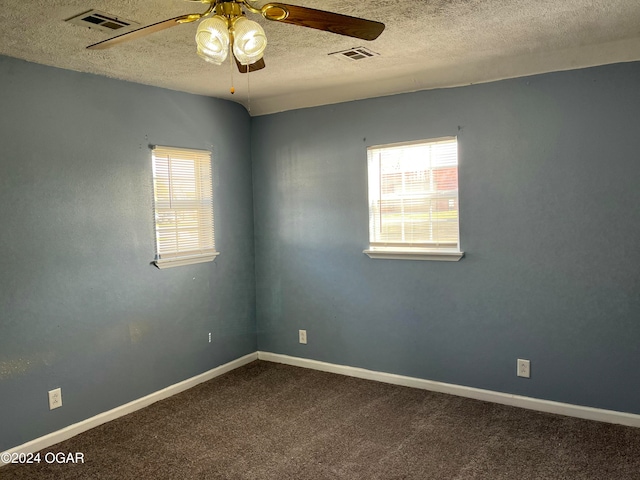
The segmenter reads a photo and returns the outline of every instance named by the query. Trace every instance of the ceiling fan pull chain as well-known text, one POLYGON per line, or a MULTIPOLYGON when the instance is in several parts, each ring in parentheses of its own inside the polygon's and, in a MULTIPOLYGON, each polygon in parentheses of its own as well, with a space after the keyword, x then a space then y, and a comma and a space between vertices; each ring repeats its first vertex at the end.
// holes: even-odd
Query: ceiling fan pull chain
POLYGON ((231 86, 230 89, 230 93, 233 95, 235 93, 235 89, 233 83, 233 59, 232 42, 229 42, 230 56, 229 54, 230 75, 230 82, 231 86))
POLYGON ((251 70, 249 67, 251 66, 247 66, 247 98, 248 96, 247 105, 247 109, 250 116, 251 112, 251 107, 250 100, 251 96, 250 89, 250 74, 251 70))

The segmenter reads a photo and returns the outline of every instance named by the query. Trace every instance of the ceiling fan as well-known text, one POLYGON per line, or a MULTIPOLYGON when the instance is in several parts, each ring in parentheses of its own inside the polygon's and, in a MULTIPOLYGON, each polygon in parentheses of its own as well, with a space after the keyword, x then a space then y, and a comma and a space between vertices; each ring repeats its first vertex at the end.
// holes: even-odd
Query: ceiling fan
POLYGON ((320 30, 369 41, 377 38, 386 27, 383 23, 316 9, 280 3, 267 3, 261 7, 255 6, 256 0, 189 0, 210 5, 205 12, 179 16, 145 26, 88 46, 87 49, 103 49, 184 23, 193 23, 201 20, 196 35, 197 54, 205 60, 218 65, 225 60, 231 50, 239 71, 244 73, 261 69, 265 67, 263 55, 267 42, 266 36, 260 24, 247 18, 245 11, 261 15, 268 20, 296 25, 320 30))

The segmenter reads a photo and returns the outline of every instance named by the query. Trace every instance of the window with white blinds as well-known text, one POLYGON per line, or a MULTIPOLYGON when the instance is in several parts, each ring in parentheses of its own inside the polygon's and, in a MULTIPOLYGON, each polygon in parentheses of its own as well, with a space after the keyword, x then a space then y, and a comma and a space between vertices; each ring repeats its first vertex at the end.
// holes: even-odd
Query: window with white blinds
POLYGON ((372 147, 368 148, 369 221, 370 235, 370 248, 364 252, 373 258, 394 258, 448 260, 459 260, 462 256, 459 244, 458 187, 458 163, 457 140, 454 136, 432 140, 372 147))
POLYGON ((207 151, 159 146, 155 146, 152 151, 156 245, 155 265, 159 268, 164 268, 210 261, 214 260, 219 253, 215 250, 211 161, 211 153, 207 151))

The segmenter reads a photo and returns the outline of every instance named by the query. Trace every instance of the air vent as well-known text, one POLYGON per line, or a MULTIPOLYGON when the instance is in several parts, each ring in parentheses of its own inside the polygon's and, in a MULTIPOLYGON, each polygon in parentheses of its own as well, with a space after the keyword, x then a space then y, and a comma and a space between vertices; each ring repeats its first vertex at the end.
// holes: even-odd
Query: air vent
POLYGON ((97 10, 90 10, 77 16, 71 18, 66 21, 73 24, 101 30, 111 32, 125 28, 138 25, 139 23, 124 19, 120 17, 97 10))
POLYGON ((365 47, 355 47, 350 49, 331 53, 328 55, 351 61, 358 61, 374 57, 380 55, 372 51, 365 47))

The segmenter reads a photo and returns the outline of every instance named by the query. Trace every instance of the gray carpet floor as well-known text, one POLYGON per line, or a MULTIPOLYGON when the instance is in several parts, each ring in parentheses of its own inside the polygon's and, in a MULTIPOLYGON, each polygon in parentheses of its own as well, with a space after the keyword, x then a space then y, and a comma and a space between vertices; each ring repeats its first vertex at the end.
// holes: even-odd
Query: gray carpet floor
POLYGON ((10 465, 0 468, 0 479, 231 479, 291 480, 356 479, 456 479, 524 480, 529 479, 640 479, 640 429, 558 416, 457 397, 266 362, 257 361, 170 398, 86 432, 40 452, 83 452, 85 464, 10 465))

